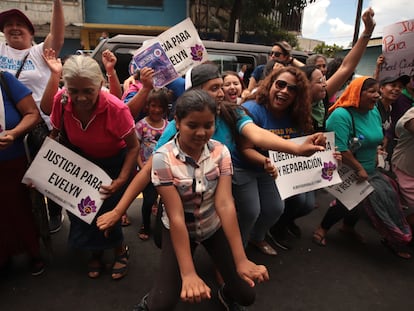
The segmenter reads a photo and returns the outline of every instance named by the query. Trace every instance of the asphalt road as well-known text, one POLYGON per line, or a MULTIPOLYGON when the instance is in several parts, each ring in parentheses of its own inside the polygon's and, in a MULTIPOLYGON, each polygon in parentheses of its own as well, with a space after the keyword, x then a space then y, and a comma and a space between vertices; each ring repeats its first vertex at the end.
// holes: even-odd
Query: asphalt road
MULTIPOLYGON (((380 243, 380 237, 369 224, 367 220, 362 219, 356 227, 367 239, 367 245, 361 245, 349 240, 338 231, 338 224, 329 233, 326 247, 317 246, 311 242, 312 231, 320 221, 331 198, 326 193, 319 193, 317 197, 320 207, 311 214, 298 221, 304 236, 300 239, 293 239, 294 249, 288 251, 278 250, 278 256, 271 257, 258 253, 255 249, 247 248, 247 254, 255 262, 265 264, 268 268, 271 278, 269 282, 257 285, 257 301, 247 310, 320 311, 332 311, 366 310, 387 311, 412 310, 414 303, 412 297, 414 286, 414 260, 404 260, 395 256, 380 243)), ((131 252, 128 276, 119 281, 113 281, 110 276, 110 269, 94 280, 88 278, 86 267, 88 255, 68 248, 66 243, 69 224, 67 217, 61 231, 53 235, 53 255, 48 255, 47 269, 43 275, 36 277, 30 275, 25 255, 16 257, 8 274, 0 279, 0 311, 19 310, 57 310, 61 311, 72 310, 80 311, 87 310, 113 311, 131 310, 133 305, 150 289, 153 277, 157 270, 160 252, 151 241, 143 242, 137 236, 140 220, 139 208, 141 200, 137 198, 128 213, 133 224, 125 229, 125 237, 131 252)), ((200 275, 204 277, 213 290, 213 299, 195 305, 180 303, 175 310, 223 310, 217 300, 217 289, 210 260, 204 250, 200 249, 196 252, 195 259, 200 275)), ((109 264, 113 255, 108 253, 106 258, 109 264)))

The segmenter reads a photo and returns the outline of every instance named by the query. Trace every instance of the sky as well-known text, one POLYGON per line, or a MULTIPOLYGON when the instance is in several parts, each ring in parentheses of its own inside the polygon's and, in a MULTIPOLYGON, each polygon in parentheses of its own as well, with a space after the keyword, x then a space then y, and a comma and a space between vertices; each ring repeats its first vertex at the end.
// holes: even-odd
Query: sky
MULTIPOLYGON (((335 44, 345 47, 349 46, 353 39, 354 29, 358 0, 316 0, 316 2, 308 5, 304 11, 302 30, 302 37, 321 40, 330 45, 335 44)), ((413 0, 363 0, 363 11, 369 7, 372 7, 375 13, 376 27, 372 37, 382 36, 384 27, 397 22, 407 20, 414 19, 414 9, 413 0)), ((360 34, 363 29, 363 23, 361 19, 361 23, 360 34)))

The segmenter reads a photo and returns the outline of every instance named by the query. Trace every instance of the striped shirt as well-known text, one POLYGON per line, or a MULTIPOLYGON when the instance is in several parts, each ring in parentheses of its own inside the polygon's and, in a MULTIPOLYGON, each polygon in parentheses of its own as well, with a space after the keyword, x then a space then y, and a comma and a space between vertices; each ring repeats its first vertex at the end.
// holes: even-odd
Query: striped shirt
MULTIPOLYGON (((195 161, 180 149, 178 142, 177 135, 173 140, 163 146, 156 151, 153 158, 152 174, 152 181, 155 186, 163 186, 174 185, 180 195, 184 209, 185 221, 190 238, 196 241, 202 241, 212 236, 221 226, 220 220, 215 209, 215 193, 219 178, 222 175, 230 176, 233 173, 230 153, 226 146, 217 141, 211 139, 205 146, 203 151, 198 161, 195 161)), ((169 220, 164 210, 162 221, 169 230, 169 220)))

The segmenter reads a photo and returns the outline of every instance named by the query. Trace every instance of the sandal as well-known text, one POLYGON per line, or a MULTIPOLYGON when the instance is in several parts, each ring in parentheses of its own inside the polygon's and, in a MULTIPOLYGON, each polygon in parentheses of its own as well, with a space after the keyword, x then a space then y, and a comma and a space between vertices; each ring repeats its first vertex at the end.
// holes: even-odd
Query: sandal
POLYGON ((121 226, 124 227, 131 225, 131 223, 128 218, 127 214, 126 213, 122 215, 121 220, 121 226))
POLYGON ((249 243, 255 247, 261 252, 264 254, 272 256, 276 256, 277 255, 277 251, 267 242, 263 240, 264 241, 249 241, 249 243))
POLYGON ((115 256, 115 260, 112 269, 112 279, 115 280, 119 280, 126 276, 128 268, 129 250, 128 246, 126 244, 122 253, 115 256), (118 264, 120 267, 118 268, 114 267, 118 264))
POLYGON ((399 257, 403 259, 411 259, 412 256, 407 247, 402 245, 400 246, 393 244, 384 238, 382 240, 381 238, 381 243, 386 247, 394 254, 399 257))
POLYGON ((319 246, 324 247, 326 246, 326 236, 323 235, 315 231, 313 234, 312 241, 319 246))
POLYGON ((104 263, 102 261, 102 254, 92 254, 92 256, 88 264, 88 276, 89 278, 94 279, 98 278, 103 271, 105 267, 104 263))
POLYGON ((138 236, 140 239, 144 241, 148 240, 150 235, 149 230, 145 229, 145 227, 146 226, 142 225, 139 231, 138 236))

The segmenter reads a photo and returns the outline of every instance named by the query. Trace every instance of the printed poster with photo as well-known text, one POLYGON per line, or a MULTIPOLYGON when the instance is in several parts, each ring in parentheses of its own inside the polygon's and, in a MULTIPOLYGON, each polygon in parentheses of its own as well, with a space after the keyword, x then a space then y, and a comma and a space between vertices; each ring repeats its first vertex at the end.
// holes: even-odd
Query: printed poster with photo
POLYGON ((208 60, 208 56, 207 51, 195 27, 190 18, 188 18, 165 31, 155 38, 144 42, 144 46, 150 45, 158 41, 177 72, 179 76, 183 76, 190 67, 196 66, 208 60))
MULTIPOLYGON (((338 165, 336 160, 333 155, 335 148, 335 138, 333 132, 324 133, 327 139, 325 151, 317 152, 310 157, 298 156, 282 152, 269 151, 269 156, 271 161, 277 168, 278 172, 278 176, 275 181, 281 198, 285 199, 297 194, 303 193, 341 183, 340 177, 338 173, 338 165)), ((307 137, 298 137, 290 140, 299 144, 303 143, 307 137)))
POLYGON ((51 199, 64 208, 87 223, 91 224, 99 210, 103 202, 99 189, 101 185, 110 185, 112 180, 101 168, 47 136, 41 148, 21 181, 26 184, 33 184, 39 192, 51 199))
POLYGON ((139 49, 134 57, 134 61, 138 68, 149 67, 154 69, 153 82, 153 86, 160 88, 166 85, 174 80, 179 77, 179 76, 173 65, 162 48, 159 42, 154 42, 153 44, 144 46, 139 49))
POLYGON ((385 58, 385 61, 382 65, 380 71, 380 80, 389 76, 398 76, 405 74, 410 76, 414 76, 414 19, 398 22, 385 27, 383 32, 382 47, 382 52, 385 58))
POLYGON ((350 210, 356 206, 364 199, 374 190, 372 186, 366 181, 358 183, 357 180, 358 177, 356 171, 346 165, 342 165, 338 172, 342 179, 342 183, 326 188, 327 192, 328 192, 334 196, 339 200, 350 210))

